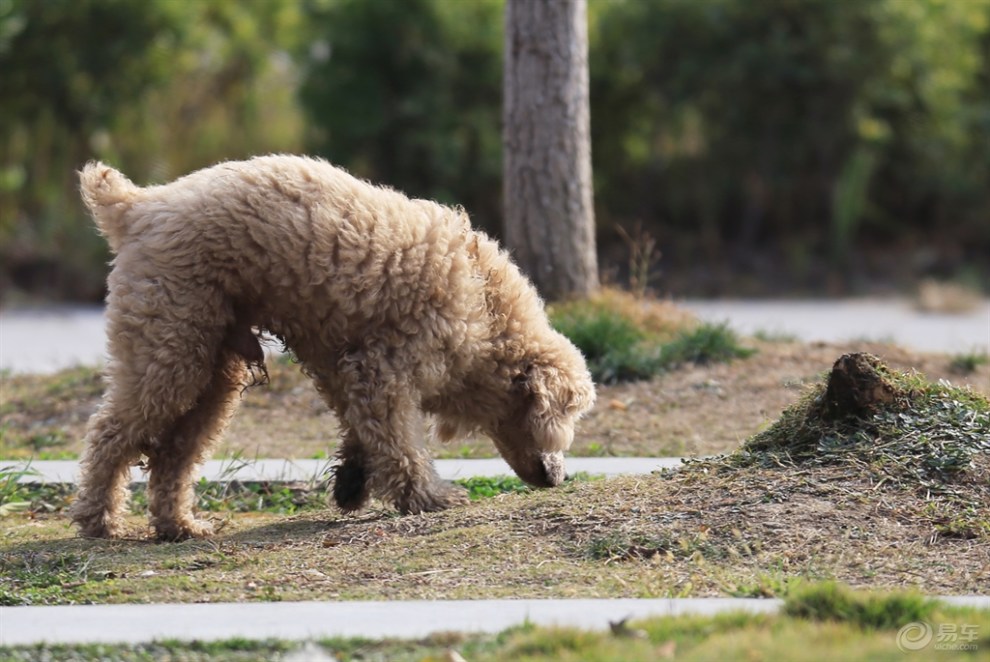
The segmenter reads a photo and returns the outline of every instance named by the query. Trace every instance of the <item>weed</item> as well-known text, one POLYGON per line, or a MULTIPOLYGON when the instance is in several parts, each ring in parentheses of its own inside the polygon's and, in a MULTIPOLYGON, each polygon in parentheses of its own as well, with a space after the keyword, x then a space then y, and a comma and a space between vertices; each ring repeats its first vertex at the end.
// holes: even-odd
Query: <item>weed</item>
POLYGON ((479 477, 455 480, 454 482, 468 490, 471 501, 495 496, 499 494, 528 492, 530 488, 518 478, 505 476, 479 477))
POLYGON ((26 441, 26 445, 32 449, 35 455, 44 452, 48 449, 59 446, 65 445, 68 441, 64 430, 54 430, 50 432, 30 436, 26 441))
POLYGON ((616 229, 629 249, 629 287, 632 294, 636 297, 641 299, 646 296, 653 276, 652 272, 661 257, 655 238, 643 229, 639 223, 631 234, 619 224, 616 229))
MULTIPOLYGON (((467 489, 471 500, 494 497, 500 494, 508 494, 530 492, 531 488, 518 478, 509 476, 497 476, 493 477, 476 477, 452 481, 467 489)), ((586 482, 600 479, 600 477, 583 472, 578 472, 568 477, 568 483, 581 482, 586 482)))
POLYGON ((738 584, 727 590, 728 594, 734 597, 761 598, 769 598, 786 596, 793 586, 795 581, 778 575, 769 575, 764 574, 756 576, 750 583, 738 584))
POLYGON ((985 513, 973 505, 965 502, 958 503, 951 499, 931 501, 922 509, 921 516, 931 521, 936 533, 942 537, 962 539, 985 539, 990 540, 990 524, 985 513))
POLYGON ((574 309, 558 316, 553 320, 557 330, 569 338, 582 352, 589 361, 600 361, 609 355, 630 352, 646 339, 646 333, 630 319, 614 314, 609 310, 589 308, 590 309, 574 309))
POLYGON ((36 471, 31 470, 29 465, 25 465, 23 468, 7 467, 0 468, 0 518, 18 512, 22 512, 30 509, 31 503, 28 497, 25 487, 20 481, 23 476, 36 475, 36 471))

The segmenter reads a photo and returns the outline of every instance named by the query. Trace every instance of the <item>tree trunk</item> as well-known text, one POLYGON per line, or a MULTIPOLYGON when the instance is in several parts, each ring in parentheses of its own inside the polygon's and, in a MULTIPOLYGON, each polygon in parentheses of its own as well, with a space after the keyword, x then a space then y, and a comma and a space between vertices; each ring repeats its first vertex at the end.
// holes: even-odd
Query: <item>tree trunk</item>
POLYGON ((598 288, 598 277, 592 200, 586 0, 507 0, 505 40, 503 156, 505 216, 505 241, 518 265, 527 273, 543 296, 552 299, 589 294, 598 288))

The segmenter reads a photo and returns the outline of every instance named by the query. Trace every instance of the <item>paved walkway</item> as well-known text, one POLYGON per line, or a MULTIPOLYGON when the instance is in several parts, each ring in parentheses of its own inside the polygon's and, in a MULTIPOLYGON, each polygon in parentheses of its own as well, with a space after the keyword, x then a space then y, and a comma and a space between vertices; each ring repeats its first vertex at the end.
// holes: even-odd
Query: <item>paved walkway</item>
MULTIPOLYGON (((264 459, 251 461, 215 460, 206 462, 199 474, 209 481, 274 482, 290 482, 319 480, 332 464, 330 460, 298 460, 264 459)), ((682 463, 681 458, 582 457, 567 459, 567 469, 571 474, 580 472, 608 476, 649 474, 660 469, 679 467, 682 463)), ((78 481, 79 468, 77 461, 39 461, 35 462, 0 460, 0 469, 27 470, 18 480, 22 483, 62 483, 73 484, 78 481)), ((440 477, 449 480, 488 476, 516 475, 501 458, 487 459, 470 459, 436 460, 435 465, 440 477)), ((136 466, 131 473, 132 482, 145 482, 148 476, 136 466)))
MULTIPOLYGON (((914 349, 953 353, 986 350, 990 347, 990 300, 965 314, 933 314, 917 311, 909 301, 882 299, 849 299, 851 300, 781 301, 754 300, 682 301, 681 305, 704 319, 717 322, 727 321, 734 329, 745 334, 760 332, 787 334, 808 341, 844 341, 865 338, 873 340, 890 340, 914 349)), ((103 361, 105 342, 103 310, 98 307, 54 306, 45 308, 0 310, 0 368, 20 372, 47 373, 75 365, 95 365, 103 361)))
POLYGON ((750 335, 760 332, 793 336, 801 340, 837 342, 862 339, 893 342, 916 350, 953 353, 990 350, 990 299, 970 312, 958 314, 927 313, 917 310, 909 300, 851 299, 822 301, 784 300, 687 301, 683 305, 703 319, 717 322, 726 321, 739 333, 750 335))
MULTIPOLYGON (((711 615, 724 612, 773 613, 779 610, 783 601, 772 599, 600 599, 530 600, 314 602, 120 605, 0 607, 0 645, 27 645, 41 642, 56 643, 138 643, 164 639, 212 641, 234 638, 304 640, 334 637, 401 638, 421 638, 436 632, 494 633, 525 622, 600 630, 608 628, 609 621, 687 614, 711 615)), ((990 597, 943 597, 949 603, 990 609, 990 597)))

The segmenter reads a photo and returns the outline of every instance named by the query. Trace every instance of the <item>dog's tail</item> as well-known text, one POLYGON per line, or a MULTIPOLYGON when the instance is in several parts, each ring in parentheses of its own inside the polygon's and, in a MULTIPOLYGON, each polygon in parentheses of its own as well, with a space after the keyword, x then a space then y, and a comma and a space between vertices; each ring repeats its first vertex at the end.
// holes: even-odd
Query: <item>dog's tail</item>
POLYGON ((81 196, 101 233, 105 236, 112 251, 117 252, 127 235, 126 212, 139 196, 141 189, 120 172, 98 161, 91 161, 79 172, 81 196))

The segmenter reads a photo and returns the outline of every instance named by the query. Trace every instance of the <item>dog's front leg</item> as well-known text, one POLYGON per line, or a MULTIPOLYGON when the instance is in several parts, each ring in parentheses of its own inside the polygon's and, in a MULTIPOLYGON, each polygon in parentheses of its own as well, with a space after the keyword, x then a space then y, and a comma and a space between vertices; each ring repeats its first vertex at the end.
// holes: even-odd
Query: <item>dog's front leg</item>
POLYGON ((338 504, 345 510, 353 510, 363 504, 369 493, 393 504, 404 514, 434 511, 468 503, 466 491, 438 478, 427 450, 422 446, 423 420, 416 389, 392 366, 371 360, 368 353, 342 362, 342 374, 348 389, 346 408, 342 415, 347 432, 340 454, 341 464, 338 468, 334 494, 338 504))

